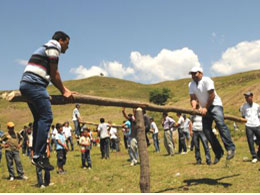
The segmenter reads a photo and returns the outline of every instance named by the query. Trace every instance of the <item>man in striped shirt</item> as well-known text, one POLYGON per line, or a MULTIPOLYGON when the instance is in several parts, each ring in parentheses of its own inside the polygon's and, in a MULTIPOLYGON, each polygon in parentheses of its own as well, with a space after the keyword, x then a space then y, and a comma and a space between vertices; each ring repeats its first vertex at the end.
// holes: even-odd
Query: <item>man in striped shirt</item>
POLYGON ((63 85, 58 69, 58 65, 59 57, 60 53, 65 53, 68 48, 70 37, 65 33, 61 31, 56 31, 51 40, 35 51, 29 60, 21 80, 20 87, 21 94, 28 100, 28 105, 31 111, 34 118, 33 127, 33 156, 32 163, 38 167, 47 170, 53 170, 54 168, 49 162, 48 158, 44 158, 46 150, 48 134, 53 118, 50 99, 48 93, 46 89, 50 81, 61 93, 65 98, 72 99, 72 92, 63 85))

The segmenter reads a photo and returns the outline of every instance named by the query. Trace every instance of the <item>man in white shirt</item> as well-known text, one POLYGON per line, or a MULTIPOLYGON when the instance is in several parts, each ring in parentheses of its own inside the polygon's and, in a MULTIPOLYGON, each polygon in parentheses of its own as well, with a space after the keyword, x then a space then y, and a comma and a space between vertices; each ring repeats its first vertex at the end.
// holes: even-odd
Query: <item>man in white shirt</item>
POLYGON ((153 133, 152 137, 153 139, 155 150, 155 152, 160 152, 160 149, 158 135, 159 131, 157 126, 153 118, 150 118, 151 125, 150 123, 151 129, 153 133))
POLYGON ((182 115, 183 114, 178 112, 177 115, 177 116, 179 119, 175 126, 178 127, 179 144, 179 153, 182 154, 186 154, 187 152, 187 148, 185 142, 185 136, 183 132, 184 130, 184 119, 182 115), (183 149, 183 153, 182 151, 183 149))
POLYGON ((254 102, 253 101, 253 94, 252 92, 248 92, 244 94, 246 102, 241 106, 240 111, 243 118, 247 119, 247 121, 245 125, 246 129, 246 131, 247 139, 251 155, 252 155, 252 163, 256 163, 258 158, 260 158, 260 154, 259 147, 256 155, 254 144, 254 135, 256 136, 258 144, 260 140, 260 122, 259 118, 260 114, 260 108, 258 104, 254 102))
POLYGON ((108 159, 109 157, 109 132, 111 128, 111 127, 112 126, 107 123, 105 123, 105 119, 104 118, 100 118, 100 123, 97 128, 99 134, 100 140, 100 144, 101 156, 102 160, 103 158, 108 159))
POLYGON ((183 132, 187 142, 188 147, 190 150, 190 134, 189 132, 192 124, 190 119, 188 117, 187 118, 185 114, 183 114, 184 122, 184 127, 183 132))
POLYGON ((70 141, 71 149, 73 152, 74 148, 72 137, 72 132, 71 134, 72 129, 70 125, 69 127, 69 122, 67 121, 64 123, 63 130, 64 135, 65 133, 66 143, 69 150, 69 143, 70 141))
POLYGON ((174 155, 174 151, 172 135, 170 128, 171 129, 175 123, 175 121, 167 115, 169 114, 165 112, 163 114, 163 118, 162 125, 164 129, 164 143, 166 150, 168 154, 169 155, 173 156, 174 155))
POLYGON ((79 110, 80 108, 80 104, 76 104, 75 107, 74 111, 73 109, 72 120, 74 124, 75 132, 75 133, 78 138, 80 135, 80 121, 81 119, 79 110))
POLYGON ((227 155, 226 159, 229 160, 233 158, 235 154, 235 146, 231 138, 230 132, 227 126, 224 121, 224 116, 222 102, 220 98, 217 94, 215 90, 214 83, 209 77, 204 77, 202 68, 198 67, 193 67, 189 73, 192 77, 193 81, 189 82, 189 91, 192 109, 196 111, 197 99, 200 105, 199 111, 203 117, 202 122, 203 120, 203 130, 209 142, 211 143, 214 154, 215 152, 215 157, 214 164, 218 163, 223 156, 224 152, 218 140, 212 131, 212 124, 214 120, 219 130, 219 132, 222 140, 227 151, 227 155))
MULTIPOLYGON (((109 132, 110 136, 110 140, 111 144, 110 143, 111 153, 113 150, 117 150, 115 151, 119 152, 119 140, 117 128, 113 127, 112 126, 109 132)), ((112 125, 112 122, 111 121, 107 122, 111 125, 112 125)), ((114 123, 113 125, 115 125, 114 123)))

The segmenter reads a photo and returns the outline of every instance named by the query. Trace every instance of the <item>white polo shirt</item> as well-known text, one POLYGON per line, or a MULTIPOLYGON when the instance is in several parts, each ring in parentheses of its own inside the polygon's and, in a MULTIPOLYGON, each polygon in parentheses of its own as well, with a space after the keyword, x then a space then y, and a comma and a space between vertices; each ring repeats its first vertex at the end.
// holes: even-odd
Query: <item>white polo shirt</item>
POLYGON ((179 126, 180 124, 179 128, 183 129, 184 127, 184 120, 183 116, 180 116, 179 120, 178 121, 179 126))
POLYGON ((240 109, 241 115, 247 119, 247 123, 245 125, 249 127, 256 127, 260 126, 259 113, 260 115, 260 108, 258 104, 253 102, 252 106, 251 107, 248 103, 244 103, 241 107, 240 109))
POLYGON ((154 131, 153 134, 155 134, 159 132, 158 128, 155 122, 154 121, 151 123, 151 127, 154 131))
MULTIPOLYGON (((198 86, 195 81, 191 81, 189 84, 189 94, 195 94, 198 100, 199 100, 199 104, 203 107, 205 107, 208 101, 209 96, 208 91, 213 90, 211 89, 215 89, 213 80, 208 77, 202 77, 202 79, 198 82, 198 86)), ((222 102, 220 98, 217 94, 215 90, 214 90, 215 96, 214 100, 212 104, 212 105, 217 106, 222 106, 222 102)))

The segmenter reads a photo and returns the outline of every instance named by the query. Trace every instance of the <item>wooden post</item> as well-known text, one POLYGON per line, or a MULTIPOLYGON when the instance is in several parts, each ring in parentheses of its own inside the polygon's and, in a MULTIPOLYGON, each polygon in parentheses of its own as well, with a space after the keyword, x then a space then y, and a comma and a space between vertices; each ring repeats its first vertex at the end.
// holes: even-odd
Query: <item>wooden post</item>
POLYGON ((136 121, 137 138, 139 154, 140 162, 140 189, 142 193, 149 193, 150 191, 150 178, 149 163, 149 159, 148 155, 146 139, 145 138, 145 134, 144 119, 143 112, 141 108, 137 108, 135 115, 136 121))

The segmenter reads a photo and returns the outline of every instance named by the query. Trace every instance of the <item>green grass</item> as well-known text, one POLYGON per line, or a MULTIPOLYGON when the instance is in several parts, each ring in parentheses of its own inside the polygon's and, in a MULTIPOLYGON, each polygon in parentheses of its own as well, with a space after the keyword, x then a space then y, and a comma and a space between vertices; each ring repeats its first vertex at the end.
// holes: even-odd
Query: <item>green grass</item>
MULTIPOLYGON (((194 151, 184 155, 177 154, 172 157, 165 156, 165 150, 163 145, 163 141, 161 138, 161 153, 153 153, 154 147, 150 146, 148 149, 149 154, 151 186, 151 192, 169 192, 203 193, 208 192, 221 193, 245 193, 243 192, 254 193, 259 192, 260 188, 257 179, 259 175, 258 167, 260 168, 259 163, 253 165, 249 160, 251 159, 248 149, 247 142, 243 139, 235 140, 237 149, 235 158, 226 166, 226 161, 224 157, 217 165, 206 165, 205 160, 205 156, 202 149, 202 155, 203 165, 195 165, 194 151), (248 157, 249 161, 243 161, 243 157, 248 157), (175 175, 180 172, 180 176, 175 175)), ((51 180, 56 185, 41 189, 35 187, 36 182, 35 168, 30 162, 29 158, 20 154, 25 173, 29 178, 27 181, 17 180, 11 182, 7 180, 8 174, 5 158, 2 159, 1 170, 1 184, 0 193, 13 192, 32 193, 36 192, 43 193, 69 192, 74 193, 123 193, 140 192, 139 185, 140 164, 133 167, 129 166, 127 151, 123 148, 121 143, 121 153, 112 152, 110 160, 102 160, 100 157, 100 152, 98 147, 94 147, 91 152, 93 170, 85 170, 80 168, 81 164, 79 147, 76 145, 76 151, 68 152, 66 167, 67 173, 63 175, 59 175, 54 171, 51 172, 51 180)), ((50 159, 52 164, 56 166, 56 156, 53 152, 50 159)), ((212 160, 214 160, 214 156, 211 150, 212 160)))
MULTIPOLYGON (((163 145, 163 140, 161 140, 162 153, 158 154, 153 153, 153 146, 148 148, 151 174, 151 192, 158 192, 259 192, 260 188, 257 182, 259 165, 243 161, 243 157, 250 157, 246 141, 244 132, 237 133, 233 131, 233 122, 227 121, 228 126, 230 127, 232 136, 235 141, 237 148, 236 158, 231 162, 229 168, 225 167, 225 161, 223 158, 217 166, 208 166, 204 164, 200 166, 195 166, 194 152, 186 155, 176 155, 173 157, 168 157, 164 156, 165 152, 163 145), (175 176, 179 171, 180 177, 175 176)), ((92 152, 93 170, 89 171, 80 169, 80 153, 78 147, 76 152, 68 152, 68 161, 65 167, 69 172, 65 175, 57 175, 54 171, 52 174, 52 180, 56 185, 42 190, 33 186, 36 182, 35 169, 26 157, 21 156, 26 175, 30 177, 28 181, 18 181, 10 182, 6 180, 8 175, 4 157, 3 156, 1 167, 1 182, 0 192, 112 192, 140 192, 139 185, 139 165, 135 167, 129 167, 127 151, 123 149, 120 154, 113 153, 110 160, 104 161, 100 159, 100 155, 99 148, 94 148, 92 152)), ((84 94, 107 97, 118 98, 148 102, 149 98, 149 92, 154 89, 166 87, 171 90, 172 95, 166 104, 186 108, 190 108, 188 89, 188 84, 191 79, 183 79, 175 81, 168 81, 150 85, 146 85, 125 80, 105 77, 91 77, 91 78, 73 81, 66 81, 65 85, 70 89, 84 94)), ((258 70, 221 77, 213 78, 218 93, 222 99, 225 113, 240 116, 238 110, 240 105, 244 103, 243 93, 249 90, 254 92, 254 99, 258 104, 260 100, 260 92, 259 88, 260 80, 260 71, 258 70)), ((9 121, 13 121, 16 125, 15 129, 18 131, 25 125, 32 121, 32 116, 26 104, 24 103, 10 103, 4 100, 0 99, 0 123, 4 131, 6 131, 5 124, 9 121)), ((99 118, 103 117, 117 124, 121 124, 124 119, 121 112, 121 108, 96 106, 92 105, 82 105, 80 111, 84 120, 99 123, 99 118)), ((71 121, 72 117, 73 104, 59 106, 52 106, 54 117, 54 123, 67 121, 71 121)), ((161 114, 153 112, 148 112, 148 115, 153 116, 160 127, 161 114)), ((48 89, 50 94, 60 94, 52 85, 48 89)), ((52 153, 51 162, 56 165, 56 157, 52 153)), ((240 129, 244 129, 244 124, 238 124, 240 129)), ((175 113, 170 114, 176 119, 175 113)), ((131 108, 126 110, 131 113, 131 108)))

